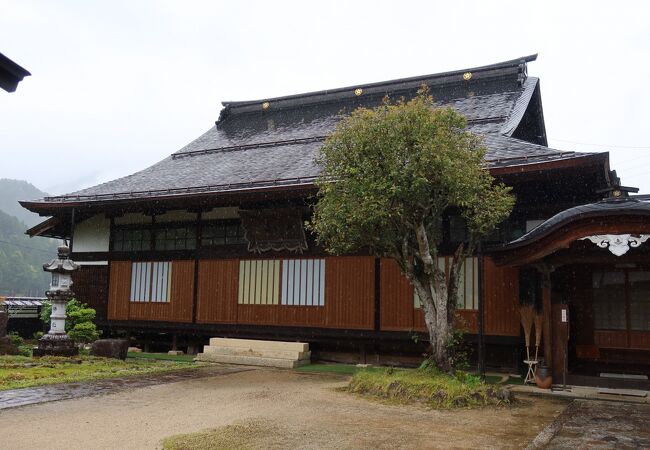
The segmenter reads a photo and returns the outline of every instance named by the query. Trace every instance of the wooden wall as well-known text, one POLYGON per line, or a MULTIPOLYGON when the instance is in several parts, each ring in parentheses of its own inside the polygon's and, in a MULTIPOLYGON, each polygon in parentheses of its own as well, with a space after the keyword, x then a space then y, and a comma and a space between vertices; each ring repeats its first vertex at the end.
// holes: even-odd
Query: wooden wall
MULTIPOLYGON (((483 287, 485 331, 485 335, 519 336, 518 289, 518 270, 514 268, 504 268, 498 267, 488 258, 484 258, 483 265, 483 287)), ((414 308, 413 295, 413 289, 410 283, 401 273, 396 263, 389 259, 381 259, 380 266, 381 329, 388 331, 406 331, 411 330, 422 331, 426 330, 422 309, 414 308)), ((457 310, 460 325, 470 333, 478 333, 478 315, 476 310, 457 310)))
MULTIPOLYGON (((325 262, 325 306, 292 306, 284 304, 250 304, 239 298, 241 270, 239 259, 202 260, 198 263, 195 322, 204 324, 210 323, 293 326, 368 330, 375 329, 375 296, 379 287, 379 329, 383 331, 426 331, 422 310, 414 307, 413 289, 407 279, 402 276, 395 262, 389 259, 381 259, 379 265, 379 285, 376 287, 375 257, 326 257, 325 262)), ((114 320, 147 320, 181 322, 192 322, 193 312, 194 261, 173 261, 171 291, 171 301, 166 303, 130 302, 131 261, 115 261, 111 263, 108 299, 108 318, 114 320)), ((489 335, 519 336, 518 301, 518 273, 516 269, 496 267, 489 259, 484 259, 485 332, 489 335)), ((477 333, 477 310, 458 310, 459 321, 469 333, 477 333)), ((281 267, 278 278, 282 279, 281 267)))
POLYGON ((511 267, 497 267, 491 259, 486 257, 483 262, 483 288, 484 308, 485 334, 489 335, 512 336, 520 336, 519 296, 519 273, 517 268, 511 267))
POLYGON ((72 274, 72 278, 73 284, 72 289, 75 294, 75 298, 96 310, 98 320, 103 321, 107 319, 108 309, 108 265, 83 265, 80 269, 72 274))
POLYGON ((326 259, 326 289, 325 293, 326 305, 327 326, 334 328, 367 329, 372 329, 374 325, 375 267, 375 257, 331 257, 326 259))
POLYGON ((374 257, 327 257, 326 261, 325 290, 325 306, 296 306, 269 304, 239 304, 238 299, 240 268, 239 260, 212 260, 200 261, 199 266, 197 313, 197 323, 230 323, 341 328, 360 329, 372 329, 374 325, 374 257))
POLYGON ((131 266, 131 261, 111 261, 109 289, 109 305, 108 318, 116 320, 145 320, 183 322, 192 322, 194 287, 194 260, 175 260, 172 264, 170 302, 161 303, 149 302, 130 302, 131 266))
POLYGON ((197 323, 237 323, 237 308, 239 268, 239 260, 233 259, 225 260, 204 260, 199 262, 197 313, 196 318, 197 323))
POLYGON ((131 279, 131 261, 112 261, 110 265, 109 298, 108 317, 109 320, 129 320, 129 302, 131 279))

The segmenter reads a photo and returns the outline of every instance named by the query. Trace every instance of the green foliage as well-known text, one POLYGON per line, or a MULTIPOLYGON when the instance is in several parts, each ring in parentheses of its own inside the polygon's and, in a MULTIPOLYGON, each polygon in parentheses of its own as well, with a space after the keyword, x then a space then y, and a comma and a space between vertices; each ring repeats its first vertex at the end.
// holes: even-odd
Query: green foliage
POLYGON ((56 256, 57 241, 52 239, 31 239, 24 234, 27 226, 16 218, 0 210, 0 295, 43 296, 49 285, 50 277, 41 267, 44 263, 56 256))
POLYGON ((464 338, 465 332, 459 329, 453 329, 450 337, 447 343, 447 349, 451 368, 458 370, 467 370, 469 367, 469 357, 470 349, 467 342, 464 338))
POLYGON ((353 377, 348 386, 348 391, 377 398, 391 400, 400 403, 424 403, 431 407, 443 409, 458 408, 467 408, 508 403, 508 397, 494 388, 485 384, 480 378, 463 372, 457 372, 452 375, 439 372, 434 368, 428 367, 424 369, 410 370, 359 371, 353 377))
POLYGON ((71 339, 78 343, 87 343, 95 341, 99 336, 100 334, 95 324, 91 322, 82 322, 74 325, 74 326, 68 333, 71 339))
POLYGON ((417 224, 424 222, 431 245, 442 242, 442 218, 445 211, 455 209, 465 219, 472 237, 486 235, 508 216, 514 203, 508 187, 497 183, 483 167, 485 149, 477 136, 465 131, 466 120, 452 109, 433 109, 431 97, 423 90, 417 97, 409 101, 387 102, 374 109, 361 108, 354 111, 326 141, 318 161, 323 173, 318 181, 320 196, 310 228, 317 233, 318 241, 332 253, 341 254, 368 247, 381 255, 403 255, 404 242, 413 247, 417 224))
MULTIPOLYGON (((96 315, 96 311, 85 304, 75 299, 71 299, 67 304, 66 309, 66 331, 73 340, 78 343, 88 343, 97 339, 101 333, 93 322, 96 315)), ((44 302, 41 312, 41 320, 47 325, 49 325, 52 308, 50 302, 44 302)))
POLYGON ((9 337, 11 344, 17 347, 18 347, 24 344, 24 339, 16 332, 10 332, 6 335, 9 337))
POLYGON ((328 252, 338 254, 371 250, 375 255, 392 257, 413 284, 421 300, 434 358, 438 367, 448 370, 462 362, 450 359, 448 342, 453 323, 461 261, 472 252, 479 239, 490 232, 510 214, 514 203, 509 187, 497 182, 484 167, 485 148, 479 137, 466 131, 466 119, 451 108, 434 108, 432 99, 424 87, 414 99, 392 103, 388 100, 375 109, 359 108, 340 123, 334 133, 327 138, 317 161, 321 168, 321 175, 317 181, 319 197, 309 229, 316 233, 318 243, 325 246, 328 252), (439 245, 443 242, 445 217, 453 213, 463 218, 468 228, 467 241, 460 244, 448 276, 436 264, 439 245))
POLYGON ((33 347, 32 345, 22 345, 18 347, 18 349, 19 355, 27 357, 32 357, 33 347))
MULTIPOLYGON (((446 344, 449 366, 452 371, 461 372, 467 370, 469 366, 470 347, 464 338, 465 332, 460 329, 453 329, 446 344)), ((438 371, 439 369, 435 360, 431 354, 422 361, 419 367, 420 370, 431 370, 438 371)))

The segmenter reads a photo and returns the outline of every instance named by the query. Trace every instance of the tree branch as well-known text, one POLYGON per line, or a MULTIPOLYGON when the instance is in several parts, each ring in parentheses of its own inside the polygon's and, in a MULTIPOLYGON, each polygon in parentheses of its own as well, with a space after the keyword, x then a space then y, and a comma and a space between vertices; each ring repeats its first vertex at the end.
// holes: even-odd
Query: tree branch
POLYGON ((425 226, 423 221, 420 221, 416 229, 416 236, 418 244, 419 256, 423 263, 424 267, 424 271, 427 275, 431 276, 434 272, 434 261, 431 255, 430 248, 425 226))

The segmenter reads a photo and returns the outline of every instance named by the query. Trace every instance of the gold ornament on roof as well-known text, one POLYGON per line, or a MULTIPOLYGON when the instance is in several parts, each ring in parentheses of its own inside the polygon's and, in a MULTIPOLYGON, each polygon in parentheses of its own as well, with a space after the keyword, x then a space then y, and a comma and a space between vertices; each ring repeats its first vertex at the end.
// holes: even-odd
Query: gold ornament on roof
POLYGON ((263 102, 262 105, 262 109, 266 110, 267 109, 270 107, 270 103, 268 102, 263 102))
POLYGON ((463 74, 463 78, 465 81, 469 81, 472 77, 473 76, 471 72, 466 72, 463 74))
POLYGON ((363 91, 363 89, 361 88, 356 88, 354 92, 356 96, 358 96, 362 95, 363 91))

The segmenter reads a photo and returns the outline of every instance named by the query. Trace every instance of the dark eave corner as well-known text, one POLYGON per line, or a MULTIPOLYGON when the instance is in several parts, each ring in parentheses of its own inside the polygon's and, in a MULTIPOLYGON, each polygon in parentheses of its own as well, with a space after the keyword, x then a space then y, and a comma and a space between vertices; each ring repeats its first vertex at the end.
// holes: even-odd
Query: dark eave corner
POLYGON ((0 52, 0 88, 1 88, 8 92, 13 92, 17 89, 18 83, 24 79, 24 77, 32 75, 31 73, 2 54, 0 52))
POLYGON ((67 236, 69 229, 65 222, 58 217, 51 217, 28 229, 25 233, 31 237, 36 237, 36 236, 62 239, 66 239, 70 236, 67 236))

